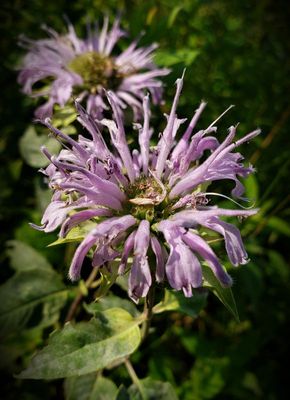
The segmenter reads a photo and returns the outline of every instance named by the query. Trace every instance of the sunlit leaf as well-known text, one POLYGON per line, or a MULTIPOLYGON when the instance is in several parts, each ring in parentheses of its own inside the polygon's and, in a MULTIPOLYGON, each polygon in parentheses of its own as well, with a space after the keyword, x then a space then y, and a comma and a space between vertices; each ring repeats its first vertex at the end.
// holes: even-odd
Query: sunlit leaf
POLYGON ((181 48, 173 52, 163 50, 159 50, 156 54, 155 59, 154 57, 155 62, 159 65, 170 67, 172 66, 180 63, 186 66, 190 66, 195 60, 198 55, 199 55, 199 51, 194 49, 189 49, 181 48))
POLYGON ((60 238, 48 245, 48 247, 57 245, 62 244, 74 242, 78 242, 82 241, 91 230, 96 226, 96 222, 91 221, 87 221, 86 223, 78 225, 78 226, 72 228, 68 233, 65 238, 60 238))
POLYGON ((96 302, 91 303, 89 304, 85 304, 85 307, 86 311, 93 315, 100 311, 103 311, 110 308, 116 307, 120 307, 124 309, 129 312, 132 316, 137 317, 138 317, 140 313, 138 311, 135 305, 132 301, 115 296, 111 294, 108 295, 108 296, 101 298, 96 302))
POLYGON ((55 379, 74 376, 79 376, 103 369, 117 360, 127 356, 136 350, 140 343, 141 339, 140 331, 138 325, 139 321, 134 319, 128 312, 119 308, 113 308, 98 314, 88 322, 83 322, 75 324, 67 323, 63 329, 54 332, 50 337, 49 344, 34 357, 27 369, 20 373, 19 378, 28 379, 55 379))

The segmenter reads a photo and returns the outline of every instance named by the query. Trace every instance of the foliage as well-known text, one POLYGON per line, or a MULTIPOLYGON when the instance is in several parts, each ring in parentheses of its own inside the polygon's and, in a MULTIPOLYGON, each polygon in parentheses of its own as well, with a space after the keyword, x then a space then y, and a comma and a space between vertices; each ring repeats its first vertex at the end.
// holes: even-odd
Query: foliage
MULTIPOLYGON (((1 221, 5 227, 1 232, 1 275, 0 304, 1 362, 3 382, 1 398, 87 400, 156 399, 260 399, 271 400, 289 398, 287 371, 281 367, 288 362, 289 299, 289 190, 287 176, 289 168, 289 134, 287 130, 290 114, 287 94, 289 90, 289 64, 287 60, 290 42, 286 40, 289 29, 289 11, 283 2, 213 1, 184 0, 178 4, 172 0, 141 1, 91 0, 76 2, 35 0, 28 2, 12 0, 3 7, 1 51, 3 62, 1 69, 2 87, 1 105, 2 123, 0 142, 1 170, 1 221), (48 136, 45 129, 32 124, 35 101, 21 95, 16 80, 16 70, 22 51, 17 45, 18 36, 23 33, 32 38, 44 37, 40 25, 44 23, 59 31, 65 31, 64 14, 75 24, 79 32, 83 31, 87 17, 100 18, 100 10, 112 17, 122 9, 122 24, 134 38, 144 29, 147 33, 139 40, 144 46, 157 41, 160 46, 155 60, 158 65, 170 67, 173 73, 165 78, 165 99, 172 99, 174 81, 186 66, 185 83, 178 116, 191 116, 201 99, 206 99, 208 105, 201 124, 211 123, 230 103, 237 105, 219 125, 225 129, 235 121, 240 120, 240 131, 245 133, 255 126, 262 128, 264 134, 246 147, 247 155, 259 172, 245 181, 247 195, 261 211, 241 225, 251 262, 237 270, 230 270, 235 282, 232 290, 222 288, 215 280, 208 267, 204 266, 207 283, 205 288, 196 292, 190 300, 179 294, 162 286, 156 296, 151 325, 148 334, 142 304, 135 305, 127 299, 125 279, 109 280, 107 276, 90 278, 90 266, 84 266, 85 280, 76 285, 67 280, 67 269, 77 241, 85 234, 77 227, 68 239, 60 240, 53 234, 45 235, 30 228, 27 221, 38 223, 49 198, 46 186, 35 170, 46 164, 38 150, 41 144, 58 146, 57 142, 48 136)), ((78 128, 72 108, 56 112, 54 124, 65 127, 67 134, 74 134, 78 128)), ((164 124, 153 113, 152 119, 157 130, 164 124)), ((161 112, 168 113, 169 103, 161 106, 161 112)), ((216 243, 216 251, 222 250, 220 243, 216 243)))

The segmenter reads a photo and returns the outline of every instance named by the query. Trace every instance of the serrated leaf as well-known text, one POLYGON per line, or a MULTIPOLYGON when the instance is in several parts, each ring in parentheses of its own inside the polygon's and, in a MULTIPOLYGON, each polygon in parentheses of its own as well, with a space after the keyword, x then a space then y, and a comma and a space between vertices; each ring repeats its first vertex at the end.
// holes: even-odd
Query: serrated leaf
POLYGON ((65 380, 65 400, 110 400, 114 399, 116 395, 118 390, 116 385, 110 380, 101 376, 97 376, 95 372, 90 374, 84 375, 77 377, 70 377, 65 380))
POLYGON ((54 332, 51 336, 48 345, 34 357, 26 370, 22 371, 18 377, 24 379, 55 379, 74 376, 79 376, 103 369, 119 359, 127 356, 136 350, 140 343, 141 339, 140 331, 138 325, 140 321, 133 319, 129 313, 119 308, 113 308, 98 314, 88 322, 82 322, 74 325, 67 323, 63 329, 54 332))
POLYGON ((41 153, 40 148, 42 145, 46 146, 49 152, 53 154, 58 153, 60 149, 60 145, 55 138, 49 137, 47 133, 45 134, 37 134, 35 127, 31 125, 26 130, 23 135, 20 139, 19 143, 20 151, 21 155, 28 165, 37 168, 44 167, 49 164, 49 160, 41 153))
POLYGON ((7 253, 10 259, 10 263, 12 268, 19 271, 34 269, 36 268, 40 270, 52 270, 52 266, 43 255, 27 244, 23 242, 15 240, 7 241, 8 248, 7 253))
POLYGON ((153 308, 153 313, 160 313, 166 311, 178 311, 186 314, 194 318, 196 318, 201 310, 205 307, 206 304, 207 292, 201 292, 193 291, 193 295, 191 298, 187 298, 180 292, 176 292, 169 290, 165 290, 164 300, 158 304, 153 308))
POLYGON ((238 323, 240 321, 236 304, 231 288, 226 288, 222 287, 220 283, 213 273, 211 269, 207 266, 203 264, 202 267, 204 279, 205 279, 204 286, 213 292, 225 306, 229 310, 238 323))
POLYGON ((141 394, 138 388, 135 384, 131 385, 128 391, 129 396, 129 400, 179 400, 173 388, 169 382, 155 381, 149 377, 139 381, 142 388, 143 396, 141 394))

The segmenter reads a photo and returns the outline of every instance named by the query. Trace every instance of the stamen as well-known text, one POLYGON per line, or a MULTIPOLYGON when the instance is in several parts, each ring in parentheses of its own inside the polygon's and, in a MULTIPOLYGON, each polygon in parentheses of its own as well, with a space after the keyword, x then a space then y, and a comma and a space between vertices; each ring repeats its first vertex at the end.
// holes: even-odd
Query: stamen
MULTIPOLYGON (((201 193, 196 195, 196 197, 203 196, 209 196, 207 195, 222 197, 228 200, 229 200, 243 209, 247 210, 248 209, 252 209, 255 205, 255 201, 251 206, 247 207, 246 207, 242 205, 236 201, 229 197, 225 195, 219 193, 211 192, 204 192, 206 193, 201 193)), ((244 200, 249 202, 251 200, 245 199, 244 200)))

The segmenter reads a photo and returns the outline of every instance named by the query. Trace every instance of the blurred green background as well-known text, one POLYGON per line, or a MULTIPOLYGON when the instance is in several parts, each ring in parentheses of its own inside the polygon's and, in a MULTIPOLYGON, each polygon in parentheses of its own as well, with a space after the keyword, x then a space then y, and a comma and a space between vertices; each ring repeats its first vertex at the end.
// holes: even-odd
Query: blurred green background
MULTIPOLYGON (((245 223, 242 232, 252 262, 236 271, 230 270, 235 280, 234 291, 242 322, 234 322, 232 316, 210 295, 206 307, 196 319, 173 313, 157 318, 154 324, 156 329, 151 338, 133 358, 139 377, 149 375, 155 379, 171 382, 180 398, 185 400, 212 399, 289 399, 289 345, 290 275, 289 264, 290 208, 289 204, 290 136, 289 128, 290 114, 289 90, 290 16, 288 1, 187 0, 179 1, 133 1, 94 0, 75 1, 11 0, 1 4, 1 89, 0 104, 2 128, 0 137, 1 223, 1 278, 3 282, 13 275, 7 250, 7 241, 17 239, 30 245, 47 257, 49 261, 65 275, 69 257, 62 249, 51 249, 44 247, 55 239, 55 234, 45 235, 29 228, 28 221, 39 222, 48 195, 41 177, 29 163, 28 146, 20 140, 33 117, 35 103, 20 93, 15 69, 23 52, 17 45, 19 35, 23 33, 32 38, 45 38, 40 24, 46 24, 59 32, 66 32, 63 15, 67 15, 80 34, 84 34, 84 28, 87 18, 100 18, 107 13, 112 17, 122 11, 122 25, 134 39, 142 31, 146 32, 140 43, 145 46, 154 41, 160 43, 155 60, 157 64, 171 68, 173 73, 165 79, 165 104, 155 115, 168 111, 174 91, 174 82, 186 66, 185 84, 179 107, 179 116, 190 118, 202 98, 209 102, 200 125, 209 123, 231 104, 237 105, 220 124, 221 131, 240 120, 239 132, 244 134, 260 126, 262 130, 260 137, 240 151, 256 166, 257 173, 246 182, 247 194, 261 210, 259 214, 245 223)), ((26 335, 27 330, 21 330, 5 339, 3 346, 1 399, 63 399, 62 382, 22 382, 13 379, 12 374, 17 372, 41 343, 42 337, 51 331, 26 335)), ((128 379, 120 366, 113 374, 115 381, 120 384, 128 379)), ((156 118, 153 122, 157 128, 161 122, 156 118)))

